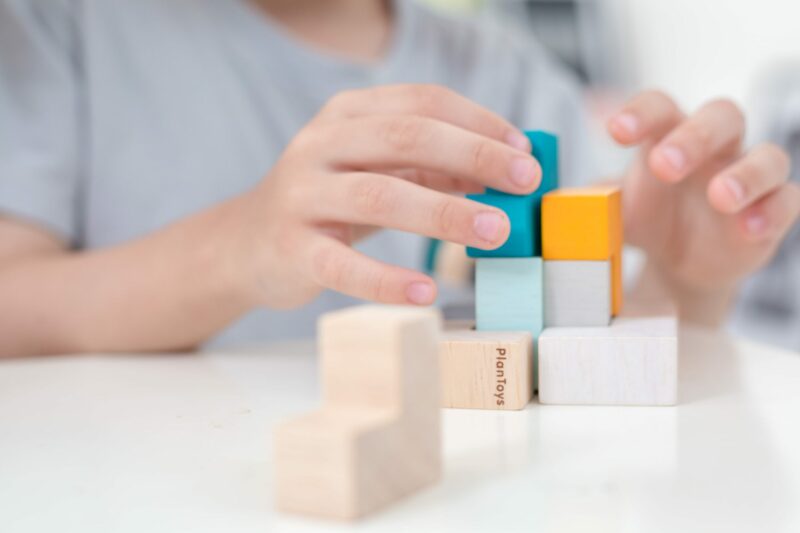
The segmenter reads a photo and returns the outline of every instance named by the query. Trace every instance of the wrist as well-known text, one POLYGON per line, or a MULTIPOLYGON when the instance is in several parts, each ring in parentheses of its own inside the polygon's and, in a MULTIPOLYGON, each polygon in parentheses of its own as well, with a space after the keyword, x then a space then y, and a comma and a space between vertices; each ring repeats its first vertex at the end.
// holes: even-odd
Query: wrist
POLYGON ((245 311, 259 306, 257 248, 253 234, 253 223, 249 220, 251 211, 248 206, 250 199, 246 194, 229 200, 206 212, 207 220, 200 227, 200 233, 195 240, 197 244, 197 267, 201 272, 206 271, 218 281, 220 297, 233 300, 245 311))

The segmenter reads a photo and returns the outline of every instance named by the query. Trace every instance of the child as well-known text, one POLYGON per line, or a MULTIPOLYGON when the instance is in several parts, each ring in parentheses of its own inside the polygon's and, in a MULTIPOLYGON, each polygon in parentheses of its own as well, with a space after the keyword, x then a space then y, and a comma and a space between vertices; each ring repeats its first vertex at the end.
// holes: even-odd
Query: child
MULTIPOLYGON (((389 303, 428 305, 437 297, 434 281, 420 272, 423 235, 483 248, 497 248, 510 232, 503 212, 449 193, 492 187, 516 194, 535 190, 542 174, 516 125, 551 130, 562 138, 563 172, 568 182, 596 178, 586 171, 579 94, 570 78, 531 40, 436 15, 412 3, 371 0, 111 0, 97 3, 66 0, 0 0, 0 355, 97 351, 190 349, 216 336, 217 342, 274 339, 312 332, 315 316, 354 297, 389 303), (365 239, 377 228, 395 229, 365 239)), ((788 158, 770 144, 743 151, 744 119, 733 103, 718 99, 688 117, 665 95, 650 91, 634 98, 609 124, 610 134, 622 145, 640 147, 640 158, 623 176, 626 236, 649 254, 640 288, 667 287, 688 319, 719 323, 741 279, 766 263, 800 211, 800 190, 787 182, 788 158)))

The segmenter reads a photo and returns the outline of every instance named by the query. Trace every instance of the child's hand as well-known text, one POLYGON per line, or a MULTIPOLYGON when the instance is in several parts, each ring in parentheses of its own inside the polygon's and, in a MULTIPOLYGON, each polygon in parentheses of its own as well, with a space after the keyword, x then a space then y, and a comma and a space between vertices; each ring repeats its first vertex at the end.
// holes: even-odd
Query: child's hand
POLYGON ((397 304, 430 304, 437 294, 434 282, 426 275, 367 257, 350 248, 353 241, 375 227, 393 228, 485 249, 499 247, 509 235, 509 222, 504 211, 446 193, 478 191, 487 186, 514 193, 530 193, 539 185, 541 172, 525 136, 502 118, 442 87, 413 85, 384 87, 342 93, 332 99, 294 139, 261 185, 242 199, 241 249, 260 294, 260 303, 276 308, 304 304, 325 287, 364 299, 397 304))
POLYGON ((672 100, 659 92, 642 93, 609 122, 610 133, 622 145, 641 145, 639 157, 624 179, 624 213, 626 237, 633 244, 645 250, 652 265, 673 288, 711 295, 732 290, 743 277, 764 265, 771 257, 800 212, 800 187, 786 181, 789 174, 789 158, 781 149, 766 143, 746 153, 742 148, 745 126, 741 111, 731 102, 722 100, 709 103, 692 116, 685 116, 672 100))

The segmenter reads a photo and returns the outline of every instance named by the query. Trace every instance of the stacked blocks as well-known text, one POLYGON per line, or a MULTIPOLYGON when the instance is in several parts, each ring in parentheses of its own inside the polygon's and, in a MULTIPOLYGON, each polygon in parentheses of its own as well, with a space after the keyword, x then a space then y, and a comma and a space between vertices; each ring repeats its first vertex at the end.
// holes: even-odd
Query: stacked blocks
POLYGON ((360 517, 438 480, 442 472, 440 404, 441 395, 438 354, 441 317, 433 310, 396 307, 364 306, 328 314, 321 319, 319 326, 323 396, 323 409, 280 425, 275 434, 276 505, 282 511, 342 519, 360 517))
POLYGON ((534 154, 543 169, 542 187, 530 196, 516 196, 492 190, 470 198, 502 208, 511 220, 511 234, 507 243, 494 251, 467 250, 476 260, 476 330, 449 331, 440 346, 444 394, 442 404, 447 407, 494 409, 522 409, 537 388, 541 403, 558 404, 650 405, 673 405, 677 398, 677 321, 675 313, 656 315, 623 313, 622 267, 623 226, 621 192, 617 186, 558 189, 558 157, 556 137, 542 132, 529 132, 534 154), (522 358, 530 356, 521 347, 522 335, 533 337, 533 387, 527 380, 530 375, 522 358), (501 343, 504 331, 518 339, 517 348, 501 343), (492 396, 500 390, 504 397, 492 396))
POLYGON ((558 186, 558 142, 556 137, 544 131, 525 132, 532 144, 532 153, 542 168, 541 186, 532 194, 520 196, 489 189, 483 195, 469 195, 471 199, 495 206, 505 211, 511 223, 511 232, 508 241, 496 250, 468 249, 468 255, 476 258, 476 331, 462 329, 448 333, 440 348, 444 386, 443 406, 450 407, 492 409, 522 409, 533 396, 536 378, 535 341, 544 326, 543 265, 541 255, 541 202, 545 193, 558 186))
MULTIPOLYGON (((617 316, 621 310, 623 297, 621 262, 623 236, 621 206, 621 193, 619 187, 589 187, 585 188, 562 189, 545 194, 542 205, 542 239, 543 257, 546 262, 555 262, 547 271, 554 272, 575 266, 559 262, 590 261, 608 261, 610 265, 611 314, 617 316)), ((562 285, 552 289, 556 293, 562 293, 562 285)), ((565 325, 585 325, 583 324, 561 324, 565 325)), ((563 286, 564 291, 570 290, 563 286)), ((587 283, 597 282, 593 280, 587 283)))

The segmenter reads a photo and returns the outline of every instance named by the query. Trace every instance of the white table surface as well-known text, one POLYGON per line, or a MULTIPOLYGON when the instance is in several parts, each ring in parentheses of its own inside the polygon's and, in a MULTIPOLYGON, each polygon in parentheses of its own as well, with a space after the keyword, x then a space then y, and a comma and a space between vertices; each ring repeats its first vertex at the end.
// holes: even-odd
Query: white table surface
POLYGON ((315 407, 319 398, 312 345, 294 344, 253 351, 160 356, 88 356, 0 361, 0 532, 239 532, 357 530, 372 531, 613 532, 741 531, 800 532, 800 355, 698 331, 682 331, 679 408, 561 407, 532 405, 522 412, 444 411, 445 474, 442 482, 352 527, 278 515, 272 509, 270 433, 276 422, 315 407))

